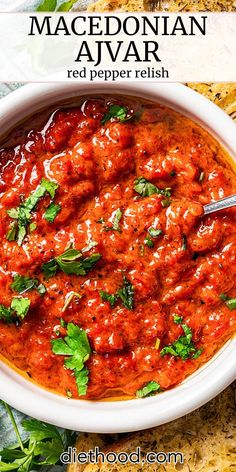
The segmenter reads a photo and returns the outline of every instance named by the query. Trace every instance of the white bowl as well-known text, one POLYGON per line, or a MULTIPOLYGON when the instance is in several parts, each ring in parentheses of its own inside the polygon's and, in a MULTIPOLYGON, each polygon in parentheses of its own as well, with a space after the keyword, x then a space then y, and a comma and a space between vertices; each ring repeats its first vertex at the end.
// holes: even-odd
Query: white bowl
MULTIPOLYGON (((31 416, 50 423, 73 430, 104 433, 125 432, 148 428, 171 421, 186 414, 199 407, 218 394, 236 378, 236 338, 234 337, 224 345, 222 349, 206 364, 177 387, 150 398, 125 401, 89 401, 68 399, 48 391, 32 383, 12 369, 5 362, 0 362, 0 397, 14 407, 31 416)), ((77 83, 47 83, 27 85, 5 97, 0 102, 0 127, 2 135, 25 117, 48 105, 69 97, 94 93, 120 93, 138 96, 165 103, 191 117, 208 129, 224 145, 236 162, 236 125, 223 111, 202 96, 180 84, 159 84, 105 83, 99 84, 77 83)))

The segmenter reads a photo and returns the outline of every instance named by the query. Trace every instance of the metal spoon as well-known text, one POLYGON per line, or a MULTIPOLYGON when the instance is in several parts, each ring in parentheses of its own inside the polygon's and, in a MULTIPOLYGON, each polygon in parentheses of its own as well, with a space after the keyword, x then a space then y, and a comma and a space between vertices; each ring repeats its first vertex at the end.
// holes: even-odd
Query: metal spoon
POLYGON ((204 215, 206 215, 235 206, 236 204, 236 194, 231 196, 230 196, 206 205, 204 205, 204 215))

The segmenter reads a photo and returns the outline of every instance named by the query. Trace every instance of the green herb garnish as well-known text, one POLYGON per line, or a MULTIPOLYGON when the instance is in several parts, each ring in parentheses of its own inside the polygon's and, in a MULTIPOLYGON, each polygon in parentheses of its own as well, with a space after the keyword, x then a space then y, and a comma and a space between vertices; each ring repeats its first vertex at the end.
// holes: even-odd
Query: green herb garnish
POLYGON ((20 297, 13 297, 12 301, 11 302, 10 308, 5 307, 4 305, 0 305, 0 320, 6 321, 7 323, 11 323, 14 319, 15 318, 22 320, 24 319, 28 312, 30 307, 30 301, 28 298, 20 297))
POLYGON ((98 291, 103 301, 105 301, 109 302, 112 309, 117 301, 118 301, 119 297, 125 307, 130 310, 133 310, 134 306, 134 289, 133 285, 129 282, 125 276, 123 278, 123 287, 117 290, 116 294, 111 294, 102 290, 98 291))
POLYGON ((4 448, 0 453, 0 470, 6 472, 14 470, 20 472, 30 472, 33 470, 38 470, 47 466, 51 466, 55 464, 60 464, 60 459, 61 455, 75 441, 75 434, 64 430, 60 430, 54 426, 39 421, 35 419, 24 420, 22 424, 24 431, 28 433, 26 441, 22 439, 15 419, 11 407, 4 402, 2 402, 8 413, 14 429, 16 437, 16 444, 8 448, 4 448))
POLYGON ((147 236, 144 240, 144 244, 150 248, 153 248, 154 246, 154 244, 152 240, 148 234, 147 236))
POLYGON ((74 5, 78 0, 69 0, 65 2, 60 5, 57 10, 58 12, 62 11, 60 12, 67 12, 71 10, 74 5))
POLYGON ((143 197, 148 197, 154 194, 159 194, 166 197, 170 197, 171 195, 171 188, 169 187, 164 189, 160 189, 153 184, 142 177, 139 177, 139 178, 135 180, 134 190, 138 193, 143 197))
POLYGON ((37 8, 36 12, 37 11, 42 12, 46 12, 55 11, 57 6, 57 0, 43 0, 37 8))
POLYGON ((221 295, 220 293, 220 299, 225 302, 226 306, 232 311, 232 310, 236 309, 236 298, 232 298, 228 296, 227 295, 222 293, 221 295))
POLYGON ((117 295, 119 296, 122 301, 124 306, 129 310, 133 310, 134 306, 134 288, 133 286, 125 276, 123 278, 123 287, 117 291, 117 295))
POLYGON ((120 231, 118 232, 122 231, 120 229, 119 223, 122 217, 122 212, 120 208, 119 207, 117 211, 116 211, 113 223, 113 230, 120 231))
POLYGON ((47 208, 45 212, 44 217, 47 221, 51 223, 54 222, 55 219, 57 215, 61 210, 61 206, 59 204, 51 203, 48 208, 47 208))
POLYGON ((161 356, 168 354, 172 355, 176 357, 180 357, 181 359, 186 360, 190 358, 195 359, 201 355, 203 349, 197 349, 193 343, 192 338, 193 334, 191 329, 187 325, 182 323, 182 318, 178 316, 174 316, 174 322, 179 325, 180 323, 185 335, 180 336, 173 344, 164 347, 161 351, 161 356))
POLYGON ((44 178, 41 181, 41 182, 34 192, 22 203, 21 203, 19 207, 8 210, 7 213, 12 219, 16 220, 14 228, 12 225, 7 234, 7 239, 11 241, 13 240, 17 240, 18 246, 22 245, 24 239, 27 233, 27 227, 30 222, 31 217, 31 213, 35 208, 40 199, 47 193, 49 194, 52 199, 55 197, 55 193, 58 185, 44 178))
POLYGON ((109 110, 104 116, 101 121, 101 122, 103 125, 108 121, 113 118, 115 118, 121 121, 125 121, 127 118, 127 114, 128 110, 127 107, 116 105, 110 105, 109 110))
POLYGON ((153 248, 154 247, 154 243, 151 238, 157 238, 161 235, 163 234, 162 230, 151 227, 151 228, 148 229, 148 233, 149 233, 146 237, 144 241, 144 244, 148 246, 149 248, 153 248))
POLYGON ((187 239, 186 235, 183 235, 182 238, 182 248, 183 250, 187 250, 187 239))
POLYGON ((171 203, 171 199, 163 199, 161 202, 161 204, 163 208, 167 208, 171 203))
POLYGON ((74 371, 75 379, 79 395, 85 395, 87 390, 88 376, 88 371, 85 366, 86 361, 90 358, 91 350, 87 335, 85 331, 72 323, 68 323, 67 328, 67 336, 63 338, 55 339, 51 340, 52 348, 53 353, 57 355, 61 355, 65 356, 64 364, 66 368, 74 371))
POLYGON ((115 214, 113 221, 112 226, 105 226, 104 230, 106 231, 110 231, 112 230, 116 231, 121 232, 121 229, 119 224, 123 214, 120 208, 118 208, 115 214))
POLYGON ((152 227, 148 229, 148 231, 149 233, 152 238, 156 238, 163 234, 162 230, 160 229, 156 229, 152 227))
POLYGON ((37 224, 33 222, 33 224, 32 222, 29 226, 29 229, 30 233, 36 230, 37 226, 37 224))
POLYGON ((10 227, 7 233, 6 238, 9 241, 14 241, 16 240, 17 232, 17 224, 18 223, 14 222, 10 225, 10 227))
POLYGON ((12 313, 11 309, 8 308, 1 304, 0 305, 0 320, 7 321, 5 322, 10 323, 12 320, 12 313))
POLYGON ((142 398, 151 396, 160 391, 160 384, 154 381, 150 381, 152 382, 147 383, 144 387, 136 392, 136 397, 138 398, 142 398))
POLYGON ((46 292, 46 288, 43 284, 39 284, 39 282, 37 279, 33 279, 29 277, 16 274, 15 276, 14 274, 14 280, 12 284, 10 286, 13 290, 21 294, 26 293, 24 292, 30 291, 36 289, 40 295, 42 295, 46 292))
POLYGON ((58 269, 62 270, 65 274, 83 275, 81 276, 86 275, 100 259, 102 254, 96 253, 89 257, 83 258, 82 252, 72 248, 68 249, 61 255, 44 264, 43 264, 42 268, 45 276, 49 278, 55 275, 58 269))
POLYGON ((29 310, 30 305, 30 301, 28 298, 20 297, 13 297, 10 308, 12 312, 16 314, 17 318, 19 318, 22 320, 24 319, 27 314, 29 310))
POLYGON ((109 294, 109 293, 102 290, 100 290, 99 293, 103 301, 105 301, 109 302, 111 307, 113 308, 117 300, 117 295, 115 294, 109 294))
POLYGON ((175 323, 178 324, 182 324, 183 320, 183 317, 176 315, 175 314, 173 318, 175 323))

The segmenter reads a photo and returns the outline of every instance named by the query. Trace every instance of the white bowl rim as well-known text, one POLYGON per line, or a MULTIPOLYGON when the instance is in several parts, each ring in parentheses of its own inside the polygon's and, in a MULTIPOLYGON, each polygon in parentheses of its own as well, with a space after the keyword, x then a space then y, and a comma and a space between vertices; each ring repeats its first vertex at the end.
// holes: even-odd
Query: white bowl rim
MULTIPOLYGON (((0 361, 0 398, 12 406, 28 415, 64 428, 80 431, 99 433, 113 433, 134 431, 148 428, 169 422, 190 412, 199 407, 218 394, 236 378, 236 337, 226 343, 218 353, 206 364, 177 387, 150 398, 125 401, 104 401, 98 402, 68 399, 44 389, 29 381, 12 369, 4 362, 0 361)), ((213 134, 236 160, 236 125, 223 111, 204 97, 181 84, 171 83, 104 83, 100 84, 86 83, 46 83, 28 84, 0 100, 0 127, 2 134, 13 127, 23 118, 43 107, 50 103, 56 103, 62 99, 73 96, 101 93, 117 93, 138 96, 165 103, 194 119, 201 124, 213 134)))

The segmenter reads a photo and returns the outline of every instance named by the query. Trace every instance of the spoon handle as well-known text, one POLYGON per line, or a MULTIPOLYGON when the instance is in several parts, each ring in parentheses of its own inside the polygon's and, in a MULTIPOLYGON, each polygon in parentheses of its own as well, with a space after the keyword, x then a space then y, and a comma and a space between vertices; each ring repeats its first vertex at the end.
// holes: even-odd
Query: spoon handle
POLYGON ((206 205, 204 207, 204 215, 206 215, 225 209, 232 207, 236 205, 236 194, 231 196, 230 196, 206 205))

